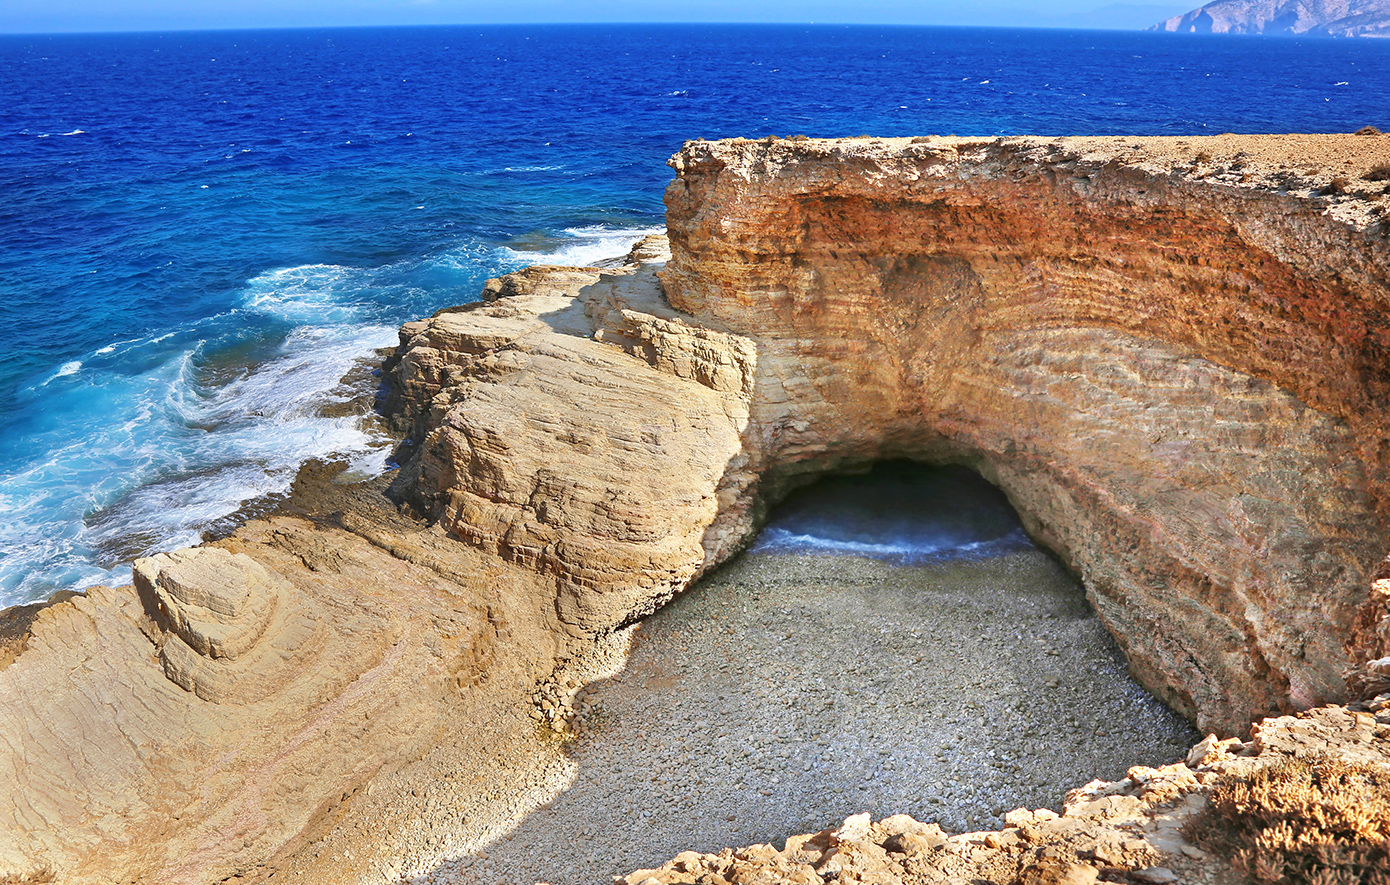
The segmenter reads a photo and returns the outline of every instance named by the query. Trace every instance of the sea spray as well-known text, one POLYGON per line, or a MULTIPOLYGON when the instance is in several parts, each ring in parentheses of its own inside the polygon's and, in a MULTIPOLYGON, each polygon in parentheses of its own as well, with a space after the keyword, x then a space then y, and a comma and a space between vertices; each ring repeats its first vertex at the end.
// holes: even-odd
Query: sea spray
POLYGON ((621 256, 637 239, 657 229, 596 225, 559 231, 545 240, 554 250, 518 252, 504 245, 464 244, 436 255, 373 267, 305 265, 263 271, 248 280, 229 311, 140 339, 123 339, 103 345, 81 359, 67 361, 20 390, 20 396, 43 415, 14 446, 26 456, 12 459, 0 477, 0 503, 13 517, 0 527, 0 605, 26 601, 60 590, 129 582, 129 563, 136 557, 194 544, 249 503, 286 493, 299 467, 310 458, 346 460, 352 475, 365 478, 386 469, 391 442, 362 415, 344 415, 340 379, 397 338, 394 305, 455 304, 474 299, 484 278, 532 263, 586 263, 621 256), (85 433, 73 440, 72 423, 85 427, 85 433))

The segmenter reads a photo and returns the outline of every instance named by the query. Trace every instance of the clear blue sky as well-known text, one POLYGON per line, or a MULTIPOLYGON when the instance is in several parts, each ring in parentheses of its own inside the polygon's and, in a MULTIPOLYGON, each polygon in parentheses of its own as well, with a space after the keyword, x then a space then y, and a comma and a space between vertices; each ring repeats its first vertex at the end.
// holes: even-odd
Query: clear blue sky
POLYGON ((1159 0, 982 0, 973 4, 969 0, 0 0, 0 33, 21 33, 379 25, 592 22, 789 22, 1057 27, 1142 27, 1200 4, 1159 0))

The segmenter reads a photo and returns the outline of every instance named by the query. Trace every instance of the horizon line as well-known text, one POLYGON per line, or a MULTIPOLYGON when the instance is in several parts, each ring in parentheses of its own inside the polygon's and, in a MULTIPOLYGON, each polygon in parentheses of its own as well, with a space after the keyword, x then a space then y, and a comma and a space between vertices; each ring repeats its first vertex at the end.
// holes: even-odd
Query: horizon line
POLYGON ((1010 25, 843 21, 648 21, 614 20, 608 21, 489 22, 437 22, 415 23, 262 25, 226 27, 118 28, 86 30, 0 30, 0 37, 20 37, 216 33, 335 30, 454 28, 578 27, 608 26, 771 27, 860 27, 1014 31, 1025 30, 1144 33, 1167 34, 1186 37, 1244 37, 1269 35, 1176 33, 1156 29, 1154 25, 1142 27, 1024 24, 1010 25))

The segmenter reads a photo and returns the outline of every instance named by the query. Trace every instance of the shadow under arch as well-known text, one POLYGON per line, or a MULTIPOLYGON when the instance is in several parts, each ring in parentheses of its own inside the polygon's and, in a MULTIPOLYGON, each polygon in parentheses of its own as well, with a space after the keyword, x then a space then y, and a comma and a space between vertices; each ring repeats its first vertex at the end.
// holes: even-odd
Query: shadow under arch
POLYGON ((1205 730, 1243 734, 1255 718, 1345 699, 1342 672, 1385 640, 1363 635, 1370 576, 1387 550, 1390 450, 1381 419, 1390 405, 1390 332, 1387 241, 1310 199, 1272 186, 1231 189, 1119 156, 1120 140, 924 138, 690 142, 670 162, 678 174, 666 193, 672 259, 660 275, 671 305, 699 323, 756 341, 757 367, 743 463, 728 484, 750 498, 728 521, 756 525, 766 505, 809 475, 894 456, 971 465, 1006 492, 1034 536, 1075 569, 1141 681, 1205 730))

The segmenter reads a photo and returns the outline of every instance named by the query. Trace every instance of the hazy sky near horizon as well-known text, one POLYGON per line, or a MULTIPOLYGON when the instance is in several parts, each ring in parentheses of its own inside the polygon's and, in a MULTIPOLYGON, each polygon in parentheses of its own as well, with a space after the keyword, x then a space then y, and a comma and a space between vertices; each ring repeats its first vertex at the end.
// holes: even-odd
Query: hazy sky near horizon
POLYGON ((987 0, 968 4, 955 0, 701 0, 695 4, 686 0, 5 0, 0 5, 0 33, 27 33, 391 25, 615 22, 753 22, 954 25, 1042 27, 1141 27, 1191 8, 1191 3, 1151 0, 1117 3, 1100 0, 987 0))

